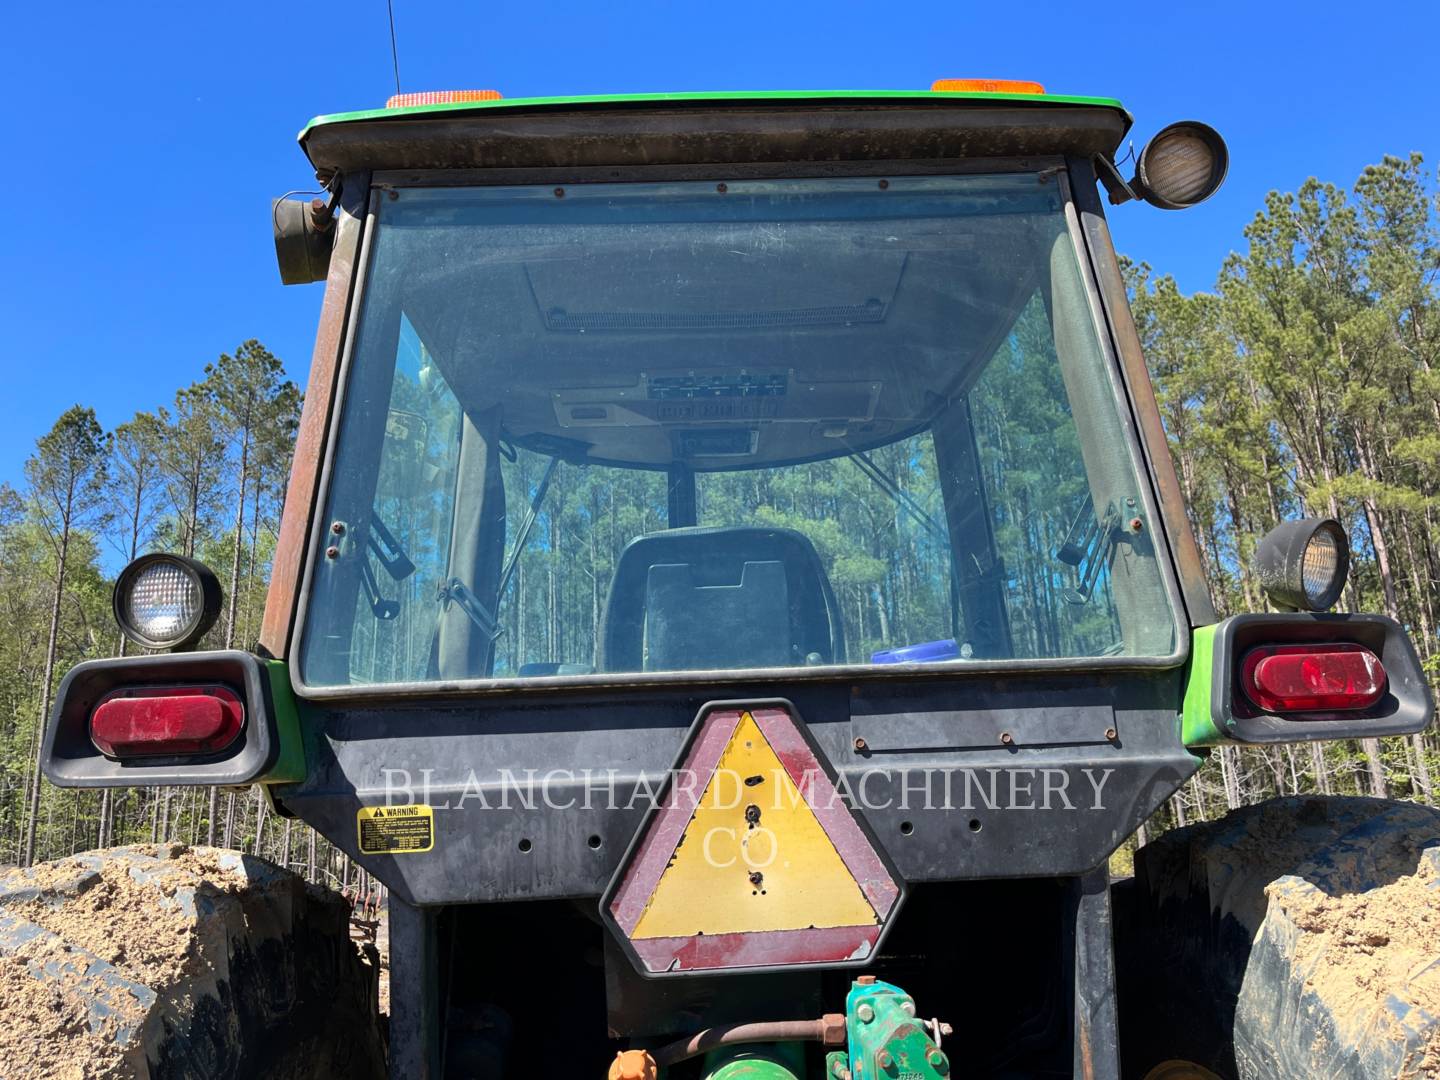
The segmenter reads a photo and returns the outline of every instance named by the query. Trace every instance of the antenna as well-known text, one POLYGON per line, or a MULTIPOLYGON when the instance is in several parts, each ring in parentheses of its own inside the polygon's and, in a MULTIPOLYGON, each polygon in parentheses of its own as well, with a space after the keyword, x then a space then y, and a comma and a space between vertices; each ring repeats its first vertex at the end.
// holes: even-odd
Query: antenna
POLYGON ((393 5, 393 0, 387 0, 387 8, 389 20, 390 37, 395 84, 397 94, 401 93, 401 86, 398 62, 398 51, 396 43, 396 38, 393 5))

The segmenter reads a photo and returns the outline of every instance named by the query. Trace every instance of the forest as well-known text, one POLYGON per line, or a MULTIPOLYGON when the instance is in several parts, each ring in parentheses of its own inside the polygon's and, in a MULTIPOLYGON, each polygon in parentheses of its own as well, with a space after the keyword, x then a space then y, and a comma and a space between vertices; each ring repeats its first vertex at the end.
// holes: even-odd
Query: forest
MULTIPOLYGON (((1293 193, 1271 192, 1206 291, 1185 295, 1172 278, 1143 263, 1125 263, 1134 310, 1219 614, 1265 609, 1250 563, 1256 541, 1281 519, 1318 514, 1337 517, 1349 533, 1355 560, 1341 609, 1385 612, 1409 628, 1433 686, 1440 681, 1440 205, 1433 173, 1415 156, 1384 158, 1347 187, 1311 179, 1293 193)), ((105 432, 91 407, 77 403, 37 443, 18 485, 0 485, 0 607, 9 631, 0 641, 0 864, 26 864, 100 846, 167 840, 242 848, 338 888, 361 883, 342 855, 300 823, 274 817, 259 790, 167 789, 105 792, 56 790, 37 774, 39 741, 58 681, 79 660, 124 654, 127 646, 109 614, 112 574, 140 552, 167 550, 193 555, 215 569, 225 587, 225 607, 202 647, 253 647, 258 632, 301 396, 279 360, 254 339, 211 362, 169 401, 105 432)), ((945 635, 948 586, 921 513, 904 514, 863 476, 821 469, 802 476, 785 502, 816 541, 851 625, 852 651, 945 635), (839 485, 867 493, 865 521, 834 522, 823 511, 839 485)), ((567 476, 562 468, 538 513, 502 608, 501 670, 536 661, 592 663, 596 618, 623 535, 660 527, 665 501, 657 478, 635 473, 632 506, 608 508, 619 535, 583 529, 586 504, 628 489, 567 476), (566 563, 582 568, 568 596, 557 586, 566 563)), ((1440 740, 1433 731, 1405 738, 1219 751, 1149 822, 1136 840, 1270 796, 1306 792, 1377 794, 1434 803, 1440 740)), ((1011 590, 1048 590, 1051 575, 1023 556, 1054 548, 1075 512, 1075 492, 1056 492, 1037 446, 1034 486, 1042 513, 995 511, 1011 590)), ((1107 640, 1108 620, 1093 625, 1020 627, 1032 655, 1073 648, 1074 634, 1107 640)), ((736 483, 714 482, 697 494, 727 518, 778 504, 736 483)), ((873 459, 902 493, 918 454, 898 443, 873 459)), ((505 465, 507 489, 527 493, 539 479, 541 461, 523 450, 505 465)), ((408 605, 432 597, 412 581, 408 605)), ((520 496, 509 516, 520 519, 529 500, 520 496)), ((771 525, 793 520, 768 509, 771 525)), ((771 483, 758 472, 746 485, 771 483)))

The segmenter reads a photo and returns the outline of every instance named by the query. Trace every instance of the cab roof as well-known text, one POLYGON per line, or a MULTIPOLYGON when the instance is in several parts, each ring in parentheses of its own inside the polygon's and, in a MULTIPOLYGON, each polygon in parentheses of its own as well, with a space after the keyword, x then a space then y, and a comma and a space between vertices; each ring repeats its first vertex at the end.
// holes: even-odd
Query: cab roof
POLYGON ((1120 102, 1111 98, 1007 92, 888 90, 781 90, 659 93, 543 97, 454 102, 328 114, 314 117, 299 134, 300 144, 318 171, 574 166, 959 157, 1114 152, 1133 120, 1120 102), (654 151, 668 143, 659 159, 654 151))

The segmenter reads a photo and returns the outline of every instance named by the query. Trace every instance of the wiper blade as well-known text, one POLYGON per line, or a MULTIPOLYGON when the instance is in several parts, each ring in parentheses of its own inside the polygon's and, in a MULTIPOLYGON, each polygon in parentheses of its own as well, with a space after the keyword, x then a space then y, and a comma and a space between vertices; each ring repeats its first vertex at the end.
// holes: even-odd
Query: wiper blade
POLYGON ((1068 604, 1079 605, 1089 602, 1100 573, 1119 537, 1120 515, 1113 502, 1108 505, 1103 519, 1097 520, 1092 513, 1093 501, 1088 495, 1054 558, 1075 568, 1076 583, 1073 587, 1062 590, 1061 596, 1068 604))
POLYGON ((437 598, 443 604, 456 603, 482 633, 492 641, 504 633, 497 620, 499 599, 503 597, 548 491, 552 478, 560 459, 552 455, 531 501, 525 517, 518 528, 514 546, 503 567, 495 594, 497 610, 493 613, 459 577, 452 577, 440 585, 437 598))
POLYGON ((503 596, 533 527, 540 508, 547 494, 551 480, 560 460, 558 456, 552 456, 532 499, 526 515, 517 531, 516 542, 502 570, 496 594, 497 598, 503 596))
POLYGON ((367 545, 393 580, 400 581, 414 573, 416 568, 413 562, 405 553, 398 541, 385 525, 377 513, 372 510, 371 527, 367 545))
POLYGON ((937 542, 948 546, 948 535, 915 498, 900 488, 862 451, 854 451, 850 458, 871 481, 884 492, 937 542))

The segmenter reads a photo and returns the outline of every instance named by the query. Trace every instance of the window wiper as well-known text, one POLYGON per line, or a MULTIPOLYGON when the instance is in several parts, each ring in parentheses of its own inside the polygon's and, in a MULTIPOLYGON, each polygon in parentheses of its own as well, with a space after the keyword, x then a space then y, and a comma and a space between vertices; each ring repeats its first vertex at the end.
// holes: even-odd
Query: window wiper
POLYGON ((1089 601, 1100 573, 1119 537, 1120 515, 1113 502, 1108 505, 1103 519, 1097 520, 1093 514, 1093 500, 1088 496, 1071 524, 1064 541, 1055 555, 1056 560, 1075 568, 1076 586, 1062 590, 1061 596, 1067 603, 1079 605, 1089 601))
MULTIPOLYGON (((949 533, 939 525, 916 499, 897 485, 862 451, 852 451, 850 459, 871 481, 893 500, 900 509, 914 519, 933 540, 944 548, 950 549, 949 533)), ((950 576, 950 611, 951 633, 960 637, 960 602, 958 577, 953 570, 953 553, 948 560, 952 565, 950 576)))
POLYGON ((943 545, 948 545, 948 535, 915 498, 900 488, 862 451, 854 451, 850 458, 864 474, 922 527, 934 540, 943 545))
MULTIPOLYGON (((366 546, 368 552, 372 553, 391 578, 398 582, 413 574, 416 568, 412 560, 406 555, 398 541, 385 525, 377 513, 372 510, 370 528, 366 546)), ((378 581, 367 557, 362 559, 360 565, 361 583, 367 601, 377 620, 388 621, 395 619, 400 613, 400 603, 396 600, 386 599, 380 592, 378 581)))
POLYGON ((393 580, 400 581, 414 573, 416 567, 376 512, 372 511, 370 532, 367 545, 393 580))
MULTIPOLYGON (((504 595, 546 496, 554 473, 560 461, 559 456, 551 456, 525 516, 518 528, 515 544, 502 569, 495 595, 498 613, 499 599, 504 595)), ((492 613, 460 578, 452 576, 440 586, 438 599, 444 604, 454 601, 483 634, 493 640, 503 632, 497 621, 496 613, 492 613)))

